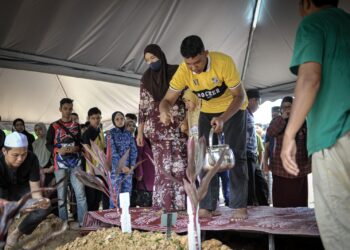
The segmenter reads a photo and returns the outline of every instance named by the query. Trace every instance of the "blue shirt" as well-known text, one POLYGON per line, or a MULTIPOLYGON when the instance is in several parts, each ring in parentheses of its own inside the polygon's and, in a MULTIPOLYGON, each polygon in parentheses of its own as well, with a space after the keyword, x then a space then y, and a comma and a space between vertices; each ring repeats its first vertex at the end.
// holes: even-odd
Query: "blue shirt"
POLYGON ((125 163, 125 166, 128 167, 134 166, 136 165, 137 153, 137 149, 134 138, 132 136, 130 132, 125 129, 114 128, 110 130, 111 143, 112 153, 112 171, 115 171, 118 165, 118 163, 121 157, 126 153, 128 149, 130 149, 129 154, 129 156, 125 163))
POLYGON ((254 117, 252 113, 251 113, 249 109, 248 108, 246 113, 247 115, 247 131, 246 142, 247 152, 249 152, 255 155, 257 155, 257 143, 255 126, 254 117))

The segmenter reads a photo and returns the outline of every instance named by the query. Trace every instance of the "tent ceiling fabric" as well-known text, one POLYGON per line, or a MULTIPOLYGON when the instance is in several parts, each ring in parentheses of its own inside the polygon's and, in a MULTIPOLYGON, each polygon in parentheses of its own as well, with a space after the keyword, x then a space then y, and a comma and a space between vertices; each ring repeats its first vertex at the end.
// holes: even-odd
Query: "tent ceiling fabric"
POLYGON ((271 0, 262 2, 259 22, 254 34, 252 50, 250 56, 249 64, 245 81, 249 85, 254 88, 264 89, 279 84, 296 81, 296 77, 290 73, 289 68, 290 59, 292 56, 295 32, 301 19, 296 15, 297 7, 296 1, 289 1, 271 0))
MULTIPOLYGON (((12 0, 0 2, 0 79, 0 115, 7 120, 22 116, 28 121, 35 122, 39 121, 50 122, 58 117, 57 104, 63 94, 58 86, 57 74, 67 90, 68 95, 75 100, 76 108, 80 115, 84 115, 89 108, 96 105, 102 108, 103 115, 118 109, 132 112, 136 111, 138 103, 138 88, 140 76, 147 66, 143 61, 143 48, 150 43, 158 43, 166 54, 169 63, 178 64, 182 60, 179 49, 182 39, 188 35, 195 34, 201 36, 208 50, 224 52, 232 56, 241 72, 244 64, 252 20, 257 0, 195 0, 191 1, 179 0, 34 0, 12 0), (17 106, 13 100, 22 105, 17 106)), ((292 93, 296 79, 288 70, 297 26, 301 19, 298 12, 298 4, 296 0, 262 0, 259 18, 254 34, 248 60, 244 84, 247 89, 260 88, 264 99, 274 99, 292 93)), ((350 12, 350 0, 340 0, 340 7, 350 12)))
MULTIPOLYGON (((181 62, 179 47, 183 38, 194 33, 201 36, 208 50, 220 50, 233 56, 240 70, 242 68, 255 1, 237 0, 223 0, 213 1, 209 0, 197 1, 171 0, 138 0, 124 1, 106 0, 102 1, 88 0, 63 0, 59 1, 49 0, 17 0, 4 2, 0 12, 0 48, 7 51, 16 52, 61 60, 64 67, 66 62, 72 62, 96 67, 96 70, 102 69, 113 69, 115 73, 122 72, 142 74, 146 68, 143 58, 143 48, 150 43, 156 43, 160 45, 166 54, 169 62, 174 64, 181 62)), ((6 62, 7 56, 3 56, 2 66, 7 67, 6 62)), ((17 62, 19 67, 25 68, 25 62, 17 62)), ((20 59, 21 55, 17 54, 16 59, 20 59)), ((12 68, 13 57, 10 63, 12 68)))

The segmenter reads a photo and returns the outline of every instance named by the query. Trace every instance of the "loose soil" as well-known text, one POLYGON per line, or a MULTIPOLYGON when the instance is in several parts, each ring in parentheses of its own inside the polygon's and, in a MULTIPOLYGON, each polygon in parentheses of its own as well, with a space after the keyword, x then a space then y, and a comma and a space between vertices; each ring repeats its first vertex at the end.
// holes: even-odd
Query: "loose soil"
MULTIPOLYGON (((95 250, 119 250, 117 249, 124 250, 141 250, 149 249, 160 250, 164 249, 171 250, 175 250, 188 249, 188 245, 187 236, 182 236, 173 234, 170 240, 167 240, 165 234, 162 233, 142 232, 135 230, 130 234, 122 233, 120 229, 114 226, 113 228, 101 229, 83 236, 79 230, 69 229, 53 239, 47 242, 41 247, 38 249, 43 250, 50 250, 54 249, 59 250, 84 250, 88 249, 95 250)), ((62 228, 63 223, 60 219, 53 215, 51 215, 39 225, 31 235, 27 236, 22 236, 19 241, 19 246, 25 249, 28 249, 40 243, 43 239, 62 228)), ((224 250, 233 249, 214 239, 210 239, 202 243, 202 249, 209 250, 224 250)), ((21 220, 17 220, 11 225, 10 232, 16 227, 17 227, 21 220)))
MULTIPOLYGON (((134 230, 132 234, 128 234, 122 233, 118 227, 103 229, 83 235, 77 227, 77 223, 70 223, 70 229, 68 229, 61 234, 43 245, 39 250, 100 250, 119 250, 142 250, 160 250, 164 249, 171 250, 176 250, 187 249, 187 236, 173 234, 171 240, 167 240, 164 233, 141 232, 134 230)), ((236 250, 259 250, 268 249, 267 235, 262 234, 244 233, 229 231, 208 231, 201 237, 206 239, 202 244, 202 249, 219 250, 235 249, 236 250)), ((63 225, 62 221, 54 215, 50 215, 47 219, 42 222, 30 236, 22 236, 19 241, 19 245, 25 249, 29 249, 39 243, 48 236, 61 229, 63 225)), ((323 249, 322 244, 319 238, 292 237, 290 236, 275 236, 276 249, 291 250, 297 249, 306 250, 314 249, 319 250, 323 249)), ((20 223, 21 219, 15 221, 10 228, 10 232, 20 223)))

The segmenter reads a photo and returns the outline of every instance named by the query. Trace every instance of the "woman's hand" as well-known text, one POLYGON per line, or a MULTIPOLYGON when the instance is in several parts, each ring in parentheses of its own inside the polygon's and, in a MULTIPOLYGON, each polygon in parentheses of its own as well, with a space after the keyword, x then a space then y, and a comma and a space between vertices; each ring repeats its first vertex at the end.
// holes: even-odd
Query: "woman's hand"
POLYGON ((188 125, 187 120, 186 120, 182 122, 180 128, 182 133, 184 133, 188 135, 189 135, 189 129, 188 125))
POLYGON ((161 124, 162 122, 165 126, 169 126, 172 123, 174 123, 174 120, 172 114, 171 115, 170 111, 166 112, 160 112, 160 118, 161 124))
POLYGON ((143 144, 143 133, 138 133, 136 140, 137 146, 141 147, 145 146, 143 144))

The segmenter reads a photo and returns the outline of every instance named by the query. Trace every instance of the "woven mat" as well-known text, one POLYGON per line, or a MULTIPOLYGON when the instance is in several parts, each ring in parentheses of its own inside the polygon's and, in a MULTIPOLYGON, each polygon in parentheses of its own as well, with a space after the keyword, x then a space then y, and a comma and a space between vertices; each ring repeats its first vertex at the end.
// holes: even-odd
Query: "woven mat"
MULTIPOLYGON (((215 231, 222 230, 232 230, 244 232, 256 232, 272 234, 287 235, 312 236, 319 236, 319 232, 317 226, 313 209, 303 207, 297 208, 277 208, 261 206, 259 207, 248 207, 248 219, 240 222, 234 222, 230 220, 233 210, 227 207, 218 207, 221 215, 216 217, 200 219, 201 230, 211 230, 215 231)), ((161 215, 155 210, 151 208, 131 208, 130 211, 133 229, 151 231, 158 231, 165 232, 167 228, 160 226, 160 219, 161 215)), ((103 227, 120 226, 120 214, 116 209, 108 210, 87 213, 84 218, 83 230, 87 231, 96 230, 103 227)), ((187 232, 188 216, 184 213, 178 214, 176 223, 172 230, 178 233, 182 233, 187 232)))

